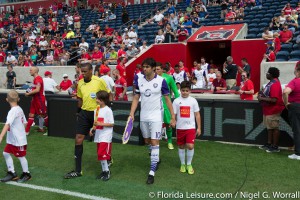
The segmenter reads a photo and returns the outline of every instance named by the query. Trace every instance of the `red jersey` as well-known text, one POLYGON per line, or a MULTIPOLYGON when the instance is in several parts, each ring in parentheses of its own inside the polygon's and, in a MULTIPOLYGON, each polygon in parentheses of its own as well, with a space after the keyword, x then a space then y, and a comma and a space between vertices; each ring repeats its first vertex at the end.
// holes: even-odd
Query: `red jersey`
POLYGON ((282 97, 282 90, 280 81, 278 79, 274 79, 267 84, 263 92, 266 96, 271 98, 275 98, 277 99, 276 103, 263 103, 262 105, 263 111, 263 115, 271 115, 281 113, 284 108, 284 105, 282 97))
POLYGON ((119 72, 121 76, 122 77, 126 78, 126 68, 123 64, 123 66, 121 66, 120 62, 116 67, 116 68, 119 72))
POLYGON ((124 50, 120 49, 119 49, 117 53, 118 53, 118 57, 122 57, 122 56, 126 57, 126 52, 124 50))
MULTIPOLYGON (((241 85, 241 90, 246 91, 254 90, 254 86, 252 81, 250 80, 245 81, 247 82, 242 82, 241 85)), ((242 100, 253 100, 253 95, 251 94, 240 94, 241 101, 242 100)))
POLYGON ((73 18, 73 21, 76 22, 80 22, 81 17, 79 15, 75 15, 73 18))
POLYGON ((226 19, 231 20, 235 18, 236 16, 237 15, 233 12, 228 12, 225 17, 226 19))
POLYGON ((77 7, 77 0, 73 0, 73 6, 76 7, 77 7))
POLYGON ((100 51, 96 52, 95 51, 92 55, 92 59, 102 59, 103 55, 104 54, 100 51))
POLYGON ((38 76, 35 77, 33 81, 33 83, 32 90, 36 89, 37 86, 40 86, 40 91, 37 93, 33 95, 33 101, 43 101, 43 102, 45 101, 44 90, 44 86, 43 79, 42 77, 38 75, 38 76))
POLYGON ((87 53, 85 53, 81 55, 81 58, 84 59, 91 60, 91 56, 87 53))
MULTIPOLYGON (((115 100, 119 100, 119 96, 123 93, 124 89, 124 87, 127 87, 127 83, 125 79, 123 77, 119 77, 121 78, 117 80, 116 79, 115 84, 116 89, 115 94, 116 92, 115 96, 115 100)), ((128 101, 127 95, 125 94, 123 98, 123 100, 128 101)))
POLYGON ((65 81, 63 80, 60 84, 61 89, 64 91, 71 87, 72 85, 72 81, 70 80, 65 81))
POLYGON ((52 22, 51 26, 52 24, 52 30, 55 31, 57 30, 58 26, 58 22, 52 22))
POLYGON ((4 61, 6 57, 6 56, 5 52, 1 51, 3 52, 0 52, 0 62, 4 62, 4 61))
POLYGON ((58 8, 60 11, 63 7, 63 5, 60 1, 58 4, 58 8))
POLYGON ((171 66, 170 69, 167 73, 167 74, 172 75, 173 75, 175 71, 174 70, 171 66))
POLYGON ((269 58, 268 62, 274 62, 276 58, 275 54, 276 53, 272 52, 269 54, 269 58))
POLYGON ((274 50, 275 54, 276 53, 280 51, 281 47, 280 39, 278 37, 274 39, 275 52, 274 50))
POLYGON ((109 69, 110 71, 110 68, 109 67, 105 65, 101 65, 99 73, 101 74, 99 75, 104 75, 104 69, 109 69))
POLYGON ((285 8, 284 11, 284 15, 291 15, 291 13, 293 9, 290 7, 289 8, 285 8))
POLYGON ((112 36, 111 35, 113 34, 114 30, 113 28, 107 28, 104 30, 105 34, 106 35, 112 36))

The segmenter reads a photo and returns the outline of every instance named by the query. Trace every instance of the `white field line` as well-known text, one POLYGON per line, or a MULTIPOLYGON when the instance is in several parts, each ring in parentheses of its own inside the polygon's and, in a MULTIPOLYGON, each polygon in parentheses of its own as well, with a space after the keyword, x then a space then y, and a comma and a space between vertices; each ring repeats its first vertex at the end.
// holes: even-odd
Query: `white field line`
POLYGON ((40 186, 29 184, 19 183, 10 181, 10 182, 5 183, 11 185, 12 185, 20 187, 28 188, 36 190, 44 191, 49 192, 60 194, 67 195, 80 198, 94 200, 110 200, 110 199, 102 197, 90 195, 82 193, 69 191, 68 190, 64 190, 52 188, 40 186))

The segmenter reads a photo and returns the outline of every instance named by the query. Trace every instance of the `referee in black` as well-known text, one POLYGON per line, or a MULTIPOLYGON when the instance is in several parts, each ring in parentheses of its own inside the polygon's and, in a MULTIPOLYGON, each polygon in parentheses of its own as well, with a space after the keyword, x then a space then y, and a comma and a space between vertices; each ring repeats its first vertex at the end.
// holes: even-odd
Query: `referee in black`
POLYGON ((97 107, 96 98, 96 93, 101 90, 105 91, 110 93, 110 100, 112 100, 111 92, 108 88, 104 80, 97 77, 93 75, 93 68, 90 63, 86 63, 81 65, 81 70, 83 77, 78 83, 77 90, 78 107, 82 108, 77 117, 77 122, 75 142, 75 170, 65 174, 64 178, 68 179, 82 176, 82 168, 81 168, 83 149, 83 142, 86 135, 88 135, 94 123, 94 111, 97 107))

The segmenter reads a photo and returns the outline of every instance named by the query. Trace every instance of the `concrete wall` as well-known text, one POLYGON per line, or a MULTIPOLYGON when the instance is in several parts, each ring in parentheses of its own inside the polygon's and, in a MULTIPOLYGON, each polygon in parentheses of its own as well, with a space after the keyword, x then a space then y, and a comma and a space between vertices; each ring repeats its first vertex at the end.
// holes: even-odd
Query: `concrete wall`
MULTIPOLYGON (((45 67, 39 67, 40 70, 39 73, 43 78, 44 76, 44 72, 46 71, 50 71, 53 73, 52 77, 56 82, 58 85, 63 79, 63 74, 68 74, 70 80, 74 81, 75 71, 75 66, 49 66, 45 67)), ((16 74, 17 78, 17 84, 25 84, 27 80, 28 81, 32 82, 33 81, 33 77, 29 74, 29 67, 14 67, 13 71, 14 70, 16 74)), ((0 88, 4 88, 4 84, 6 80, 6 72, 8 71, 6 67, 0 67, 0 88)), ((115 64, 114 66, 110 66, 111 69, 115 69, 115 64)))
POLYGON ((270 66, 271 67, 275 67, 279 69, 280 71, 280 75, 279 79, 282 84, 286 84, 290 82, 295 76, 294 75, 294 70, 296 63, 297 62, 265 62, 263 59, 263 62, 261 64, 261 74, 260 85, 261 87, 269 82, 266 78, 266 74, 270 66))

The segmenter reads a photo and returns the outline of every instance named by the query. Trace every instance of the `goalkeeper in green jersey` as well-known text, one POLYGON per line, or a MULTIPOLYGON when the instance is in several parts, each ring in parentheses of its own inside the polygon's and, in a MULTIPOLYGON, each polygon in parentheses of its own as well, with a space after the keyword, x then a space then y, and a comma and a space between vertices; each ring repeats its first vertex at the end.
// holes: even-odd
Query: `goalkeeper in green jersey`
MULTIPOLYGON (((174 94, 174 97, 177 98, 180 96, 175 82, 172 76, 165 73, 163 73, 162 64, 158 62, 156 64, 156 73, 161 76, 166 80, 168 87, 170 91, 170 99, 171 97, 171 90, 174 94)), ((171 115, 169 110, 167 106, 164 98, 161 100, 163 101, 164 113, 164 123, 166 127, 166 132, 168 140, 168 148, 170 149, 174 149, 174 147, 172 143, 172 128, 170 125, 171 115)))

